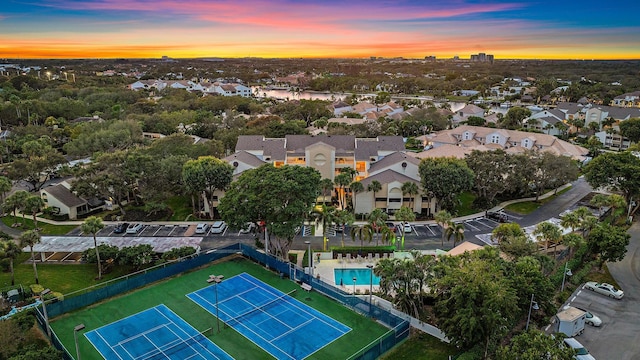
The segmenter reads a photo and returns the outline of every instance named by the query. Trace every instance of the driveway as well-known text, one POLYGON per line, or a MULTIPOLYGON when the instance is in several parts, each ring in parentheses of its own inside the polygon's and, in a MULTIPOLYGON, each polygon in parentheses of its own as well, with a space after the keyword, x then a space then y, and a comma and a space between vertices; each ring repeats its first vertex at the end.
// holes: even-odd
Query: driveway
POLYGON ((607 264, 611 274, 616 280, 625 293, 622 300, 614 300, 585 289, 578 290, 571 299, 571 305, 581 307, 592 312, 603 320, 603 325, 599 328, 587 326, 585 332, 577 338, 590 352, 597 359, 605 359, 628 360, 640 359, 640 307, 640 223, 635 222, 629 230, 631 237, 627 255, 621 262, 607 264))

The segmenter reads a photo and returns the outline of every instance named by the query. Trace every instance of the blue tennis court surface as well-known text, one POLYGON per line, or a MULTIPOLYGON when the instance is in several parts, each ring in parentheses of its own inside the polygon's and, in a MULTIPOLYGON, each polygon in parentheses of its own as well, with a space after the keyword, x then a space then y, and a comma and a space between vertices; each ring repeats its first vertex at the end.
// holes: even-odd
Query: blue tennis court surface
POLYGON ((245 273, 244 273, 186 295, 192 300, 215 316, 216 312, 216 286, 218 286, 217 293, 220 319, 278 359, 303 359, 327 345, 351 330, 345 325, 245 273))
POLYGON ((105 359, 116 359, 126 360, 151 359, 155 360, 166 359, 194 359, 216 360, 221 359, 234 359, 164 305, 159 305, 84 334, 105 359))

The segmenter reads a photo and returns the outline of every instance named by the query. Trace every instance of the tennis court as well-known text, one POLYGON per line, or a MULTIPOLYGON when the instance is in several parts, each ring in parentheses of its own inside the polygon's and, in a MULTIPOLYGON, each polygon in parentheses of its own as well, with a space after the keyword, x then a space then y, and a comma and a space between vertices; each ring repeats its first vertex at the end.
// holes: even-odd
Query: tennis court
POLYGON ((349 332, 351 328, 293 298, 291 293, 286 294, 246 273, 242 273, 219 283, 188 294, 187 297, 215 316, 218 310, 221 321, 230 326, 247 338, 278 359, 303 359, 349 332))
POLYGON ((158 360, 163 359, 201 359, 212 360, 233 358, 226 353, 167 307, 163 305, 159 305, 86 333, 87 338, 105 359, 137 360, 146 359, 158 360))

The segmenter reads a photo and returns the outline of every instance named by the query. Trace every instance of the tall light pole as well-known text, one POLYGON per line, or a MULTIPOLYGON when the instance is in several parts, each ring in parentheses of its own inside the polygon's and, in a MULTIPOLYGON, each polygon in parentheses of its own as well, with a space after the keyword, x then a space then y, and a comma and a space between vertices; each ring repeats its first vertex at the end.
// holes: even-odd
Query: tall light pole
POLYGON ((526 326, 525 331, 527 331, 529 326, 532 309, 534 310, 538 310, 539 308, 538 304, 534 300, 534 294, 532 294, 531 297, 530 305, 528 314, 526 326))
POLYGON ((312 254, 311 252, 310 241, 305 241, 306 242, 304 243, 308 245, 308 251, 307 256, 308 254, 308 261, 309 273, 313 278, 313 264, 312 260, 313 260, 312 254))
POLYGON ((369 264, 368 263, 367 267, 370 271, 370 294, 369 298, 370 308, 371 310, 372 302, 372 288, 373 270, 373 265, 369 264))
POLYGON ((561 287, 561 291, 564 291, 565 282, 566 276, 572 276, 572 274, 571 269, 568 269, 567 264, 569 263, 565 263, 563 275, 562 285, 561 287))
POLYGON ((77 332, 82 330, 85 329, 85 325, 84 324, 80 324, 74 327, 74 339, 76 350, 76 360, 80 360, 80 355, 79 346, 77 338, 77 332))
POLYGON ((51 334, 50 330, 49 323, 48 315, 46 309, 46 302, 44 298, 44 296, 50 293, 51 291, 50 289, 46 289, 41 292, 41 297, 43 308, 43 313, 45 321, 45 326, 47 335, 51 338, 51 334))
POLYGON ((355 297, 356 291, 356 284, 357 278, 355 277, 353 277, 353 293, 355 297))
POLYGON ((214 282, 215 284, 215 290, 216 312, 216 316, 217 330, 218 334, 220 331, 219 312, 218 293, 218 289, 217 291, 218 286, 222 281, 224 277, 223 275, 210 275, 209 279, 206 281, 209 283, 214 282))

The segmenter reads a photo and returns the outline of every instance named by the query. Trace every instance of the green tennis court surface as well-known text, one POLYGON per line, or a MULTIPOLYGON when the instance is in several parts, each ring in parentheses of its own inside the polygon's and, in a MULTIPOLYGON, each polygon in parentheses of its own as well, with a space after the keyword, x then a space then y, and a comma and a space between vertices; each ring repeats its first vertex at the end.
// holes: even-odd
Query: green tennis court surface
MULTIPOLYGON (((240 257, 225 259, 199 269, 183 273, 179 275, 106 300, 52 319, 51 326, 70 354, 75 355, 74 327, 79 324, 85 324, 86 330, 77 334, 82 360, 104 358, 83 334, 125 318, 163 304, 197 331, 202 332, 208 329, 214 329, 205 333, 207 338, 229 355, 236 359, 274 359, 272 355, 231 327, 221 326, 218 334, 216 317, 190 299, 186 295, 211 286, 207 281, 211 274, 224 275, 225 279, 221 284, 239 274, 246 273, 285 294, 298 290, 291 295, 304 304, 352 329, 307 357, 311 360, 338 359, 345 359, 366 347, 390 330, 371 319, 354 312, 333 300, 314 291, 309 293, 301 291, 300 286, 289 279, 283 279, 277 274, 269 271, 260 265, 240 257)), ((307 341, 315 341, 308 336, 302 339, 305 345, 307 341)))

